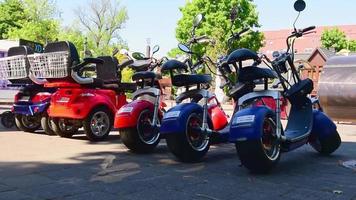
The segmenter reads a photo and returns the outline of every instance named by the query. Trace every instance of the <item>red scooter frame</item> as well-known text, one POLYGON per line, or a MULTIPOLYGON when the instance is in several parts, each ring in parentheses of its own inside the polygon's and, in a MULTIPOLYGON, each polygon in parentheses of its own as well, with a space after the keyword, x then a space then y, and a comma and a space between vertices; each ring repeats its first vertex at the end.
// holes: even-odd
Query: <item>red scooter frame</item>
POLYGON ((159 131, 160 125, 166 105, 163 101, 163 91, 158 80, 154 80, 155 73, 151 72, 138 72, 134 76, 139 73, 143 74, 141 81, 141 88, 136 91, 133 95, 133 101, 123 106, 116 114, 114 127, 119 129, 122 142, 131 150, 137 153, 148 153, 153 151, 160 141, 160 135, 159 131), (145 84, 146 82, 143 78, 149 76, 153 77, 151 80, 151 86, 147 87, 145 84))

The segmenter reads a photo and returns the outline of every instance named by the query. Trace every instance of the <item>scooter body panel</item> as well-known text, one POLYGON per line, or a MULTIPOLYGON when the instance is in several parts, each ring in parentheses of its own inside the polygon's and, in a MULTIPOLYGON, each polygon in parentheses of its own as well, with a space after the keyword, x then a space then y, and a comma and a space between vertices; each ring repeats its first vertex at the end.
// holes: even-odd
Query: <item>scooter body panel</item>
POLYGON ((231 121, 230 130, 230 136, 229 141, 234 143, 238 141, 256 140, 260 140, 262 136, 262 130, 263 126, 264 118, 267 114, 274 116, 274 113, 271 109, 266 106, 254 106, 254 107, 243 109, 235 113, 231 121))
POLYGON ((118 109, 126 103, 126 96, 124 94, 118 95, 112 90, 99 89, 77 88, 61 88, 55 93, 54 93, 51 99, 51 104, 49 108, 49 117, 55 117, 75 119, 81 120, 85 119, 94 108, 100 106, 104 106, 111 110, 113 115, 116 113, 116 109, 118 109), (123 102, 122 99, 125 99, 123 102))
POLYGON ((174 134, 185 133, 186 125, 189 115, 194 112, 198 112, 203 113, 203 107, 200 105, 196 103, 184 103, 176 106, 172 108, 165 113, 163 117, 162 122, 160 129, 160 133, 163 134, 174 134))
POLYGON ((152 102, 145 100, 135 100, 123 106, 118 110, 116 114, 115 119, 114 127, 120 129, 136 127, 138 122, 138 119, 140 114, 143 110, 148 109, 153 113, 154 111, 154 105, 152 102))
POLYGON ((40 92, 32 96, 28 96, 21 93, 16 94, 15 102, 13 105, 13 113, 15 114, 28 115, 34 116, 32 115, 40 114, 46 112, 48 107, 49 107, 52 94, 48 92, 40 92))

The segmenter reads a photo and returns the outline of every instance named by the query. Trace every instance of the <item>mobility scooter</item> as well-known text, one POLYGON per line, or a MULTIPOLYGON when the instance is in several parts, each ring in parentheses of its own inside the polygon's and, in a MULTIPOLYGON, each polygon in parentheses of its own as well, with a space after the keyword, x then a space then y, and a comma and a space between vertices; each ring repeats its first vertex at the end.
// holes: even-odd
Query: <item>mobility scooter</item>
POLYGON ((33 54, 33 50, 29 47, 25 46, 11 47, 8 52, 9 57, 1 59, 1 74, 3 79, 7 79, 11 82, 10 87, 20 88, 20 91, 16 94, 12 110, 14 114, 16 126, 21 130, 27 132, 34 132, 39 129, 41 125, 46 134, 50 135, 54 135, 52 128, 51 130, 50 121, 47 112, 50 102, 51 95, 55 92, 55 88, 45 88, 44 84, 47 80, 35 78, 30 70, 29 57, 33 54))
MULTIPOLYGON (((317 151, 322 154, 328 155, 332 153, 340 146, 341 140, 335 124, 324 114, 317 98, 311 98, 310 95, 313 89, 313 82, 309 79, 301 79, 294 64, 294 45, 295 39, 310 33, 316 27, 312 26, 298 31, 295 27, 292 34, 287 37, 287 51, 281 54, 271 62, 265 55, 263 58, 277 74, 279 80, 282 87, 282 91, 268 89, 261 91, 250 92, 240 98, 238 102, 240 110, 234 114, 230 131, 230 141, 236 143, 236 149, 242 164, 252 172, 261 173, 269 172, 278 162, 282 152, 288 152, 300 147, 308 143, 317 151), (287 124, 285 130, 281 123, 280 103, 282 97, 289 100, 291 107, 287 124), (265 97, 274 98, 278 107, 274 110, 262 105, 258 106, 247 107, 244 105, 265 97), (281 75, 291 70, 293 82, 289 81, 281 75)), ((237 63, 239 59, 249 57, 258 60, 257 55, 252 53, 248 54, 239 54, 235 52, 228 57, 228 63, 237 63)), ((250 80, 256 79, 261 73, 266 79, 270 76, 255 65, 248 70, 255 73, 250 75, 250 80)), ((303 0, 297 0, 294 6, 299 13, 305 9, 306 5, 303 0)))
POLYGON ((136 84, 126 83, 121 83, 121 69, 132 63, 132 61, 128 61, 119 65, 116 58, 109 56, 105 56, 97 58, 84 58, 84 62, 79 62, 79 56, 75 47, 71 42, 61 41, 62 42, 49 43, 45 48, 45 53, 34 56, 33 60, 34 64, 32 71, 36 77, 47 79, 46 87, 58 87, 58 90, 52 95, 51 104, 48 111, 51 119, 53 129, 59 136, 68 138, 73 136, 79 128, 83 127, 87 138, 92 141, 104 140, 109 134, 114 122, 114 117, 117 110, 127 103, 126 98, 125 91, 132 91, 136 90, 136 84), (83 77, 81 76, 85 70, 92 70, 93 67, 96 72, 96 78, 83 77))
POLYGON ((139 53, 133 53, 133 57, 137 60, 130 67, 137 72, 132 75, 132 80, 136 82, 139 87, 137 91, 132 94, 132 102, 121 107, 117 113, 115 120, 115 128, 119 129, 121 140, 127 148, 136 153, 149 153, 153 151, 160 141, 161 138, 159 133, 160 123, 163 116, 165 104, 163 101, 163 91, 160 85, 159 79, 161 79, 161 75, 154 72, 155 68, 160 66, 165 58, 158 60, 152 57, 159 50, 159 46, 154 46, 152 55, 148 58, 139 53))

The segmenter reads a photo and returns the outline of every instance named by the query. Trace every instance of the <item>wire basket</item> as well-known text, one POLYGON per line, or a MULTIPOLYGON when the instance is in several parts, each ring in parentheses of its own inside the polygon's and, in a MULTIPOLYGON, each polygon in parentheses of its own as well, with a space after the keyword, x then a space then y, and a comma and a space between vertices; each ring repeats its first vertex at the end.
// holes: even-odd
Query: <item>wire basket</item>
POLYGON ((56 52, 50 53, 36 54, 28 56, 28 57, 30 64, 30 70, 36 78, 64 78, 68 76, 68 65, 69 53, 64 51, 62 52, 56 52))
POLYGON ((25 55, 20 55, 18 56, 14 56, 3 58, 0 59, 0 80, 5 80, 22 79, 28 77, 28 75, 26 67, 26 59, 27 59, 25 55))

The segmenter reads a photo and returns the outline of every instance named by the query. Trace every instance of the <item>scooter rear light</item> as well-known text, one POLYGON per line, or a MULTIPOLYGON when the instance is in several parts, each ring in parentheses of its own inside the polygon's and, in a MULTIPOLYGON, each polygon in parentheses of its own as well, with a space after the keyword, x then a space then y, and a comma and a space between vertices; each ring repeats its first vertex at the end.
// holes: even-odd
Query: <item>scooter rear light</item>
POLYGON ((37 107, 35 107, 34 110, 35 113, 39 112, 39 108, 37 107))
POLYGON ((19 93, 17 93, 14 98, 14 102, 20 101, 18 100, 21 98, 21 94, 19 93))

